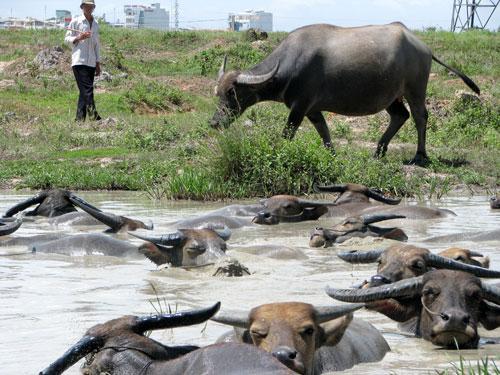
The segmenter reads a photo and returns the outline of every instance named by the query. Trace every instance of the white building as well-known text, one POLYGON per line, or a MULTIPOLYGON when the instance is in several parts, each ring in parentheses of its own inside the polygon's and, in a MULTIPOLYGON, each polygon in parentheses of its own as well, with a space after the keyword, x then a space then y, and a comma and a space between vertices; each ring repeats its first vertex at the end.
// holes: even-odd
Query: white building
POLYGON ((255 11, 253 10, 249 10, 239 13, 229 13, 229 29, 235 31, 243 31, 247 30, 251 28, 256 29, 267 32, 271 32, 273 28, 273 18, 272 13, 262 11, 262 10, 255 11))
POLYGON ((145 28, 165 30, 169 30, 169 12, 162 8, 160 8, 160 3, 155 3, 150 6, 138 5, 124 5, 125 19, 125 27, 130 28, 145 28))

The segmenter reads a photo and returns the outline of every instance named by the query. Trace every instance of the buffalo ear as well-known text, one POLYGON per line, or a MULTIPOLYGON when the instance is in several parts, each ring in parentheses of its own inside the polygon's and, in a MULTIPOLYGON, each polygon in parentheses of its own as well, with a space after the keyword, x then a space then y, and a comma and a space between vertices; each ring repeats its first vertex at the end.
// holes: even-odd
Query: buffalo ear
POLYGON ((500 327, 500 307, 483 301, 481 304, 479 321, 483 325, 485 329, 490 330, 496 329, 496 328, 500 327))
POLYGON ((353 318, 353 313, 349 313, 339 318, 334 319, 321 324, 320 323, 320 327, 317 338, 318 342, 317 345, 317 349, 321 346, 333 346, 337 345, 342 338, 346 330, 351 322, 353 318))

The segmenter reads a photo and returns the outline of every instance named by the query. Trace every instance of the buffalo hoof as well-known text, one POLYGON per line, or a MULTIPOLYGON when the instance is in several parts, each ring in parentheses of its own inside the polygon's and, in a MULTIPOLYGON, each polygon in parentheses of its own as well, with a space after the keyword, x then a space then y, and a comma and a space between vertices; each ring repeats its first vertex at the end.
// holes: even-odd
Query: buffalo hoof
POLYGON ((409 162, 410 165, 414 165, 422 167, 424 167, 430 164, 430 159, 426 156, 428 155, 417 153, 413 159, 409 162))

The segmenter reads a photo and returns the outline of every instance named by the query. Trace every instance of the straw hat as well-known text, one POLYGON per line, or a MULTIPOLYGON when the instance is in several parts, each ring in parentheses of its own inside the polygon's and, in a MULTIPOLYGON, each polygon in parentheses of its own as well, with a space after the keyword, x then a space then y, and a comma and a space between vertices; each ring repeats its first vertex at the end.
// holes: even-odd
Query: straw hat
POLYGON ((93 5, 95 8, 95 1, 93 0, 82 0, 80 7, 81 8, 82 8, 84 4, 91 5, 93 5))

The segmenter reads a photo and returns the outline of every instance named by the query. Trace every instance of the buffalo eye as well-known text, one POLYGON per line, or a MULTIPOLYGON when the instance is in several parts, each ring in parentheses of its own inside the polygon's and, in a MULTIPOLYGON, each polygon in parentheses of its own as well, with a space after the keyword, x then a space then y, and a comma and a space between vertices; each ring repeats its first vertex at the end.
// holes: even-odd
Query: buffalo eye
POLYGON ((440 292, 439 290, 430 287, 423 290, 422 294, 427 297, 434 298, 438 296, 440 292))
POLYGON ((419 260, 418 261, 414 261, 411 265, 411 269, 412 268, 419 271, 423 271, 425 269, 425 265, 423 261, 419 260))
POLYGON ((312 336, 314 333, 314 327, 310 326, 311 327, 306 327, 302 330, 301 334, 305 336, 312 336))
POLYGON ((263 339, 267 336, 267 332, 254 330, 251 330, 250 332, 252 336, 253 336, 259 339, 263 339))

